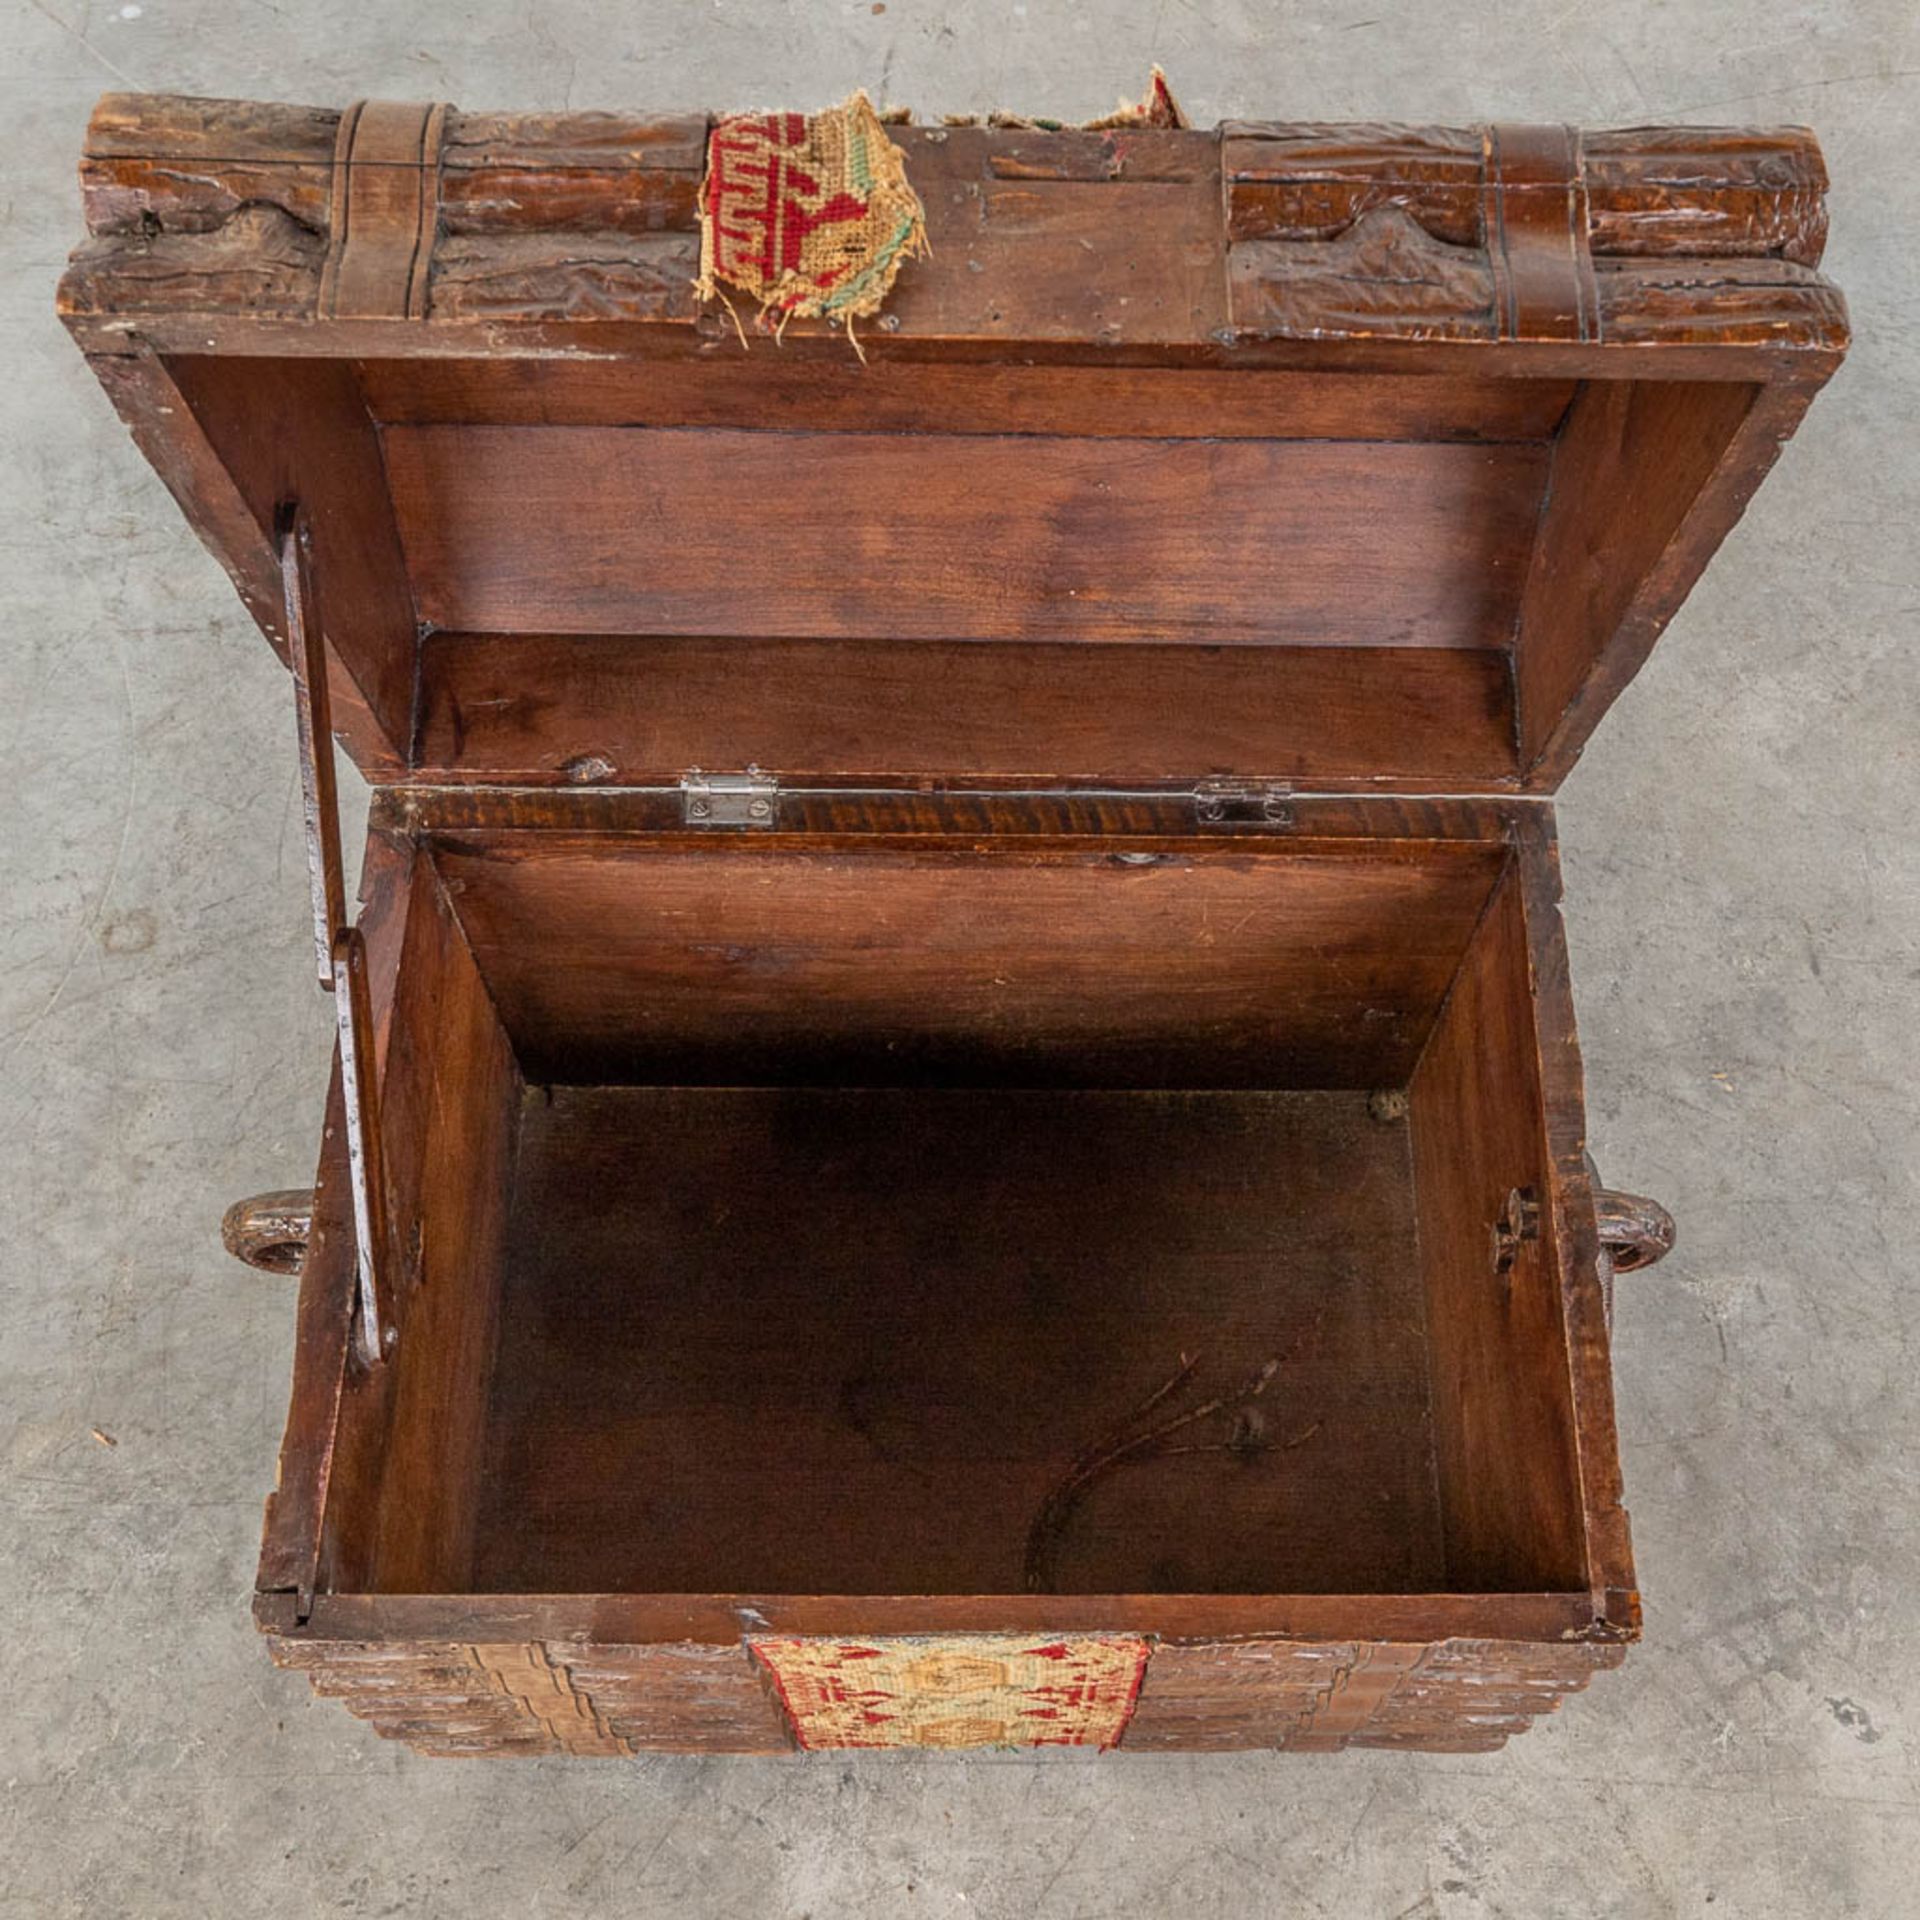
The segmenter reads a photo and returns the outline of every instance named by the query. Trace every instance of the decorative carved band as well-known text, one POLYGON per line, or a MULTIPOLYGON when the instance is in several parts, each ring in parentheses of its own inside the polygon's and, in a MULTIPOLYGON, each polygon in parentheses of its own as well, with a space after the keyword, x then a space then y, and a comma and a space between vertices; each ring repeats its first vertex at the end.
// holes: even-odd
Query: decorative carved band
POLYGON ((1589 217, 1578 129, 1565 126, 1506 124, 1487 128, 1484 148, 1485 222, 1499 338, 1588 341, 1598 335, 1598 311, 1589 233, 1589 217))
POLYGON ((443 104, 359 102, 343 113, 337 137, 329 211, 329 248, 321 273, 318 303, 320 318, 423 318, 427 311, 431 258, 439 217, 439 163, 448 109, 443 104))
POLYGON ((378 1642, 273 1635, 269 1643, 276 1664, 307 1673, 317 1694, 340 1701, 383 1736, 438 1755, 633 1754, 650 1751, 771 1753, 799 1747, 1008 1744, 1120 1744, 1127 1750, 1277 1747, 1304 1752, 1373 1745, 1436 1751, 1490 1751, 1622 1659, 1620 1644, 1463 1641, 1400 1644, 1267 1641, 1163 1644, 1149 1662, 1144 1640, 1110 1635, 1049 1644, 1023 1637, 935 1634, 919 1641, 760 1641, 758 1645, 378 1642))
MULTIPOLYGON (((1491 127, 1231 123, 1217 131, 1103 133, 933 127, 899 132, 927 211, 935 257, 897 290, 892 352, 917 342, 1051 339, 1104 355, 1123 337, 1192 346, 1321 340, 1839 350, 1848 335, 1844 303, 1815 270, 1826 232, 1824 164, 1805 129, 1491 127), (1050 280, 1070 257, 1079 319, 1065 323, 1050 280)), ((84 339, 119 353, 133 327, 163 350, 250 341, 254 322, 422 321, 434 331, 385 349, 467 351, 456 330, 468 325, 699 324, 694 210, 708 125, 704 116, 500 115, 370 102, 346 111, 112 94, 96 110, 81 171, 89 234, 62 283, 61 305, 84 339)))
POLYGON ((1285 1743, 1294 1751, 1341 1750, 1376 1721, 1382 1708, 1421 1661, 1426 1649, 1418 1645, 1379 1644, 1356 1646, 1352 1662, 1337 1673, 1323 1695, 1319 1696, 1297 1733, 1285 1743))
POLYGON ((490 1677, 501 1692, 519 1703, 562 1751, 576 1754, 625 1755, 633 1750, 610 1730, 589 1699, 575 1690, 567 1668, 554 1662, 542 1644, 471 1645, 467 1650, 474 1665, 490 1677))

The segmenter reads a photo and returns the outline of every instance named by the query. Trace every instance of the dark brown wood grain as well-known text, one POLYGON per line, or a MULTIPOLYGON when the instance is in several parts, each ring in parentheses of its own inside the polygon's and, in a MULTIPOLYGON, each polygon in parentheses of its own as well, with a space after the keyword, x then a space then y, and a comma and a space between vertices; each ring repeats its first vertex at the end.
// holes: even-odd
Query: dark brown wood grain
MULTIPOLYGON (((1826 172, 1817 143, 1805 128, 1755 129, 1694 127, 1584 131, 1579 135, 1588 231, 1595 255, 1776 255, 1806 266, 1818 265, 1824 245, 1826 172)), ((1233 122, 1222 129, 1232 239, 1329 240, 1379 206, 1405 206, 1435 239, 1462 247, 1484 241, 1487 142, 1479 129, 1233 122)))
MULTIPOLYGON (((1056 343, 1097 350, 1211 342, 1227 328, 1318 336, 1321 316, 1370 309, 1376 338, 1445 338, 1366 253, 1317 251, 1390 218, 1429 242, 1418 278, 1431 281, 1450 251, 1461 275, 1500 273, 1508 200, 1519 224, 1541 179, 1501 144, 1497 130, 1240 124, 1217 131, 898 128, 927 215, 934 253, 902 282, 891 315, 903 340, 1056 343), (1228 247, 1265 249, 1237 261, 1230 302, 1220 265, 1228 247)), ((449 114, 432 169, 442 239, 429 268, 442 320, 692 322, 697 310, 673 291, 685 253, 660 243, 689 229, 703 121, 687 117, 634 122, 606 115, 449 114)), ((298 258, 296 236, 342 244, 329 225, 340 196, 319 182, 320 146, 341 117, 310 109, 116 95, 103 102, 89 137, 85 195, 94 242, 76 263, 66 298, 76 316, 136 305, 164 311, 312 312, 323 263, 298 258)), ((1803 130, 1640 129, 1566 137, 1574 194, 1564 223, 1576 264, 1661 258, 1778 263, 1758 303, 1751 283, 1727 274, 1678 305, 1634 275, 1614 275, 1584 338, 1701 338, 1785 347, 1844 344, 1844 317, 1813 274, 1824 238, 1824 168, 1803 130)))
POLYGON ((1580 1586, 1587 1579, 1573 1408, 1563 1370, 1534 1365, 1534 1356, 1563 1349, 1561 1274, 1534 1031, 1522 886, 1511 871, 1495 892, 1408 1088, 1422 1257, 1429 1317, 1434 1421, 1449 1572, 1462 1588, 1580 1586), (1502 1272, 1494 1234, 1510 1195, 1518 1189, 1541 1211, 1537 1236, 1521 1243, 1502 1272))
MULTIPOLYGON (((244 541, 248 574, 267 564, 279 575, 275 529, 284 506, 298 501, 312 529, 319 618, 335 673, 331 684, 377 733, 375 769, 405 758, 411 731, 417 626, 377 442, 349 366, 319 361, 182 359, 170 362, 167 371, 189 418, 168 424, 168 434, 191 432, 203 437, 229 486, 244 504, 245 518, 229 511, 216 524, 216 537, 244 541)), ((269 617, 276 634, 283 623, 277 611, 269 617)))
POLYGON ((342 1426, 377 1462, 378 1495, 358 1512, 343 1507, 329 1545, 335 1584, 427 1591, 466 1581, 477 1525, 477 1476, 496 1341, 496 1284, 515 1147, 513 1115, 522 1085, 514 1053, 449 904, 429 868, 421 867, 399 964, 380 1087, 382 1121, 389 1141, 387 1213, 396 1224, 388 1256, 398 1298, 397 1348, 378 1373, 351 1380, 342 1426))
POLYGON ((799 846, 736 836, 577 841, 554 834, 448 838, 433 855, 530 1078, 663 1084, 1005 1084, 1133 1087, 1398 1086, 1410 1072, 1504 852, 1475 842, 1303 846, 1252 841, 1111 849, 1090 841, 1051 844, 799 846))
POLYGON ((618 785, 677 779, 685 769, 763 766, 797 782, 928 779, 1142 782, 1250 772, 1309 790, 1495 791, 1517 785, 1510 656, 1494 648, 1213 647, 1192 644, 765 639, 441 633, 423 643, 415 769, 421 781, 559 785, 587 770, 618 785))
POLYGON ((1545 464, 1540 446, 1268 441, 1213 442, 825 433, 798 439, 763 432, 390 426, 382 439, 419 614, 439 628, 468 631, 905 638, 1163 640, 1232 643, 1493 646, 1510 630, 1545 464), (1336 530, 1369 521, 1392 524, 1392 538, 1356 550, 1336 530))
POLYGON ((855 421, 867 432, 1061 435, 1139 439, 1215 438, 1288 440, 1545 442, 1551 438, 1576 389, 1571 381, 1252 371, 1224 381, 1216 371, 1186 367, 1039 367, 1025 364, 927 365, 805 357, 784 352, 715 359, 570 361, 556 358, 439 358, 366 361, 359 372, 372 416, 384 426, 706 427, 790 431, 842 431, 855 421))
POLYGON ((464 1590, 739 1589, 953 1593, 1019 1590, 1028 1528, 1078 1452, 1193 1355, 1192 1390, 1166 1407, 1233 1392, 1277 1359, 1235 1450, 1234 1408, 1181 1430, 1182 1451, 1136 1457, 1084 1491, 1055 1543, 1050 1586, 1078 1592, 1430 1591, 1444 1583, 1424 1404, 1426 1373, 1405 1125, 1370 1116, 1366 1094, 660 1088, 536 1088, 525 1100, 477 1556, 464 1590))

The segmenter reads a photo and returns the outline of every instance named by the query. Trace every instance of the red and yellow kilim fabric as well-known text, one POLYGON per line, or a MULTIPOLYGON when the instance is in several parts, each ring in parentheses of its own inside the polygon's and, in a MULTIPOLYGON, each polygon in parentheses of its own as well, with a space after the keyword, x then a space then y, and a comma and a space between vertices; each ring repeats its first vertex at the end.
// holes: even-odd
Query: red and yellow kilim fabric
POLYGON ((905 176, 904 155, 890 140, 864 92, 822 114, 775 113, 723 117, 713 123, 700 205, 702 245, 699 293, 711 299, 724 283, 753 298, 768 321, 815 317, 848 321, 877 312, 904 261, 926 250, 923 208, 905 176))
POLYGON ((804 1749, 1029 1747, 1055 1745, 1112 1747, 1118 1742, 1133 1712, 1150 1647, 1144 1639, 1127 1636, 1044 1637, 945 1635, 934 1638, 863 1640, 755 1638, 747 1643, 772 1678, 804 1749))

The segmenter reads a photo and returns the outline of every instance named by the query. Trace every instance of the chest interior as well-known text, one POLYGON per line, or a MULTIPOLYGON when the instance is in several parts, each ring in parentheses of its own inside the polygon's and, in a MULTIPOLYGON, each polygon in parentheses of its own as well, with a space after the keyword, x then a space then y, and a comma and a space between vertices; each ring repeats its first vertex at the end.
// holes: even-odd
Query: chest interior
POLYGON ((1492 838, 1287 843, 875 836, 861 846, 460 831, 409 848, 383 1099, 396 1217, 417 1221, 399 1351, 366 1385, 370 1484, 331 1540, 331 1579, 353 1591, 1314 1593, 1577 1588, 1586 1561, 1554 1223, 1500 1268, 1494 1233, 1512 1188, 1542 1199, 1553 1180, 1530 993, 1526 889, 1514 849, 1492 838))

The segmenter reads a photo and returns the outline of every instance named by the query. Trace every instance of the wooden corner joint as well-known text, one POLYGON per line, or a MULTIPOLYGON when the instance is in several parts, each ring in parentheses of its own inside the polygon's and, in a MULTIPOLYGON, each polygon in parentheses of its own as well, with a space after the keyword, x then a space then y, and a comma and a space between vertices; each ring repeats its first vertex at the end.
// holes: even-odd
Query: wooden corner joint
POLYGON ((336 143, 329 203, 329 243, 319 282, 319 318, 418 319, 426 315, 432 250, 439 223, 439 174, 448 110, 446 104, 361 101, 343 112, 336 143))

